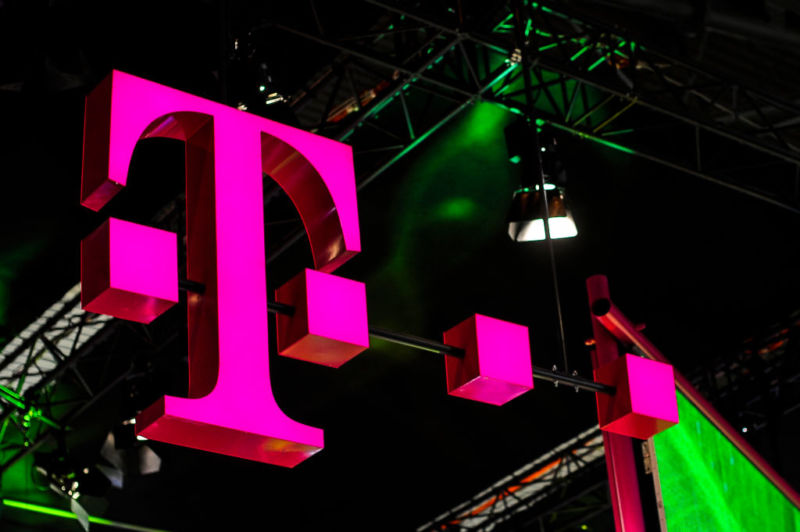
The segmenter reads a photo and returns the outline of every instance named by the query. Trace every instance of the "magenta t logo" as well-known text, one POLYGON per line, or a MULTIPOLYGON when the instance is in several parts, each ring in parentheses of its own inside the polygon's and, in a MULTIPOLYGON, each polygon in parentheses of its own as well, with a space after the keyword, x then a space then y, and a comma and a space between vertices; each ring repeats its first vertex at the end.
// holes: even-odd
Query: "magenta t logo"
MULTIPOLYGON (((361 250, 352 153, 349 146, 116 71, 86 98, 81 203, 97 211, 125 186, 131 157, 138 140, 164 136, 186 142, 187 279, 204 284, 204 294, 191 294, 188 300, 189 358, 189 398, 165 396, 137 416, 137 433, 154 440, 291 467, 323 448, 323 430, 295 422, 282 412, 272 395, 270 379, 262 182, 265 172, 286 191, 302 217, 311 244, 316 270, 307 270, 281 290, 297 309, 289 324, 279 325, 279 343, 284 354, 336 367, 368 346, 364 290, 362 284, 327 275, 361 250), (340 357, 317 359, 312 352, 317 344, 330 348, 331 343, 345 346, 340 357), (349 316, 347 338, 335 338, 341 327, 330 324, 344 313, 349 316), (334 300, 339 309, 328 309, 334 300)), ((82 242, 82 303, 87 310, 148 323, 178 301, 178 283, 176 234, 111 218, 82 242)))

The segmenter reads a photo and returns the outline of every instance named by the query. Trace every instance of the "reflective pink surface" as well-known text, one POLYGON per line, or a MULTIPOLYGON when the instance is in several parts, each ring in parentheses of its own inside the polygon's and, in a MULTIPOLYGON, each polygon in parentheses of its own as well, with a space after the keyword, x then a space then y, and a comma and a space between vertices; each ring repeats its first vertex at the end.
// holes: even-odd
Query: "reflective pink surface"
POLYGON ((618 434, 642 439, 646 439, 678 423, 677 401, 672 366, 633 355, 627 354, 595 370, 595 381, 616 387, 615 395, 598 394, 597 402, 599 424, 601 429, 618 434))
MULTIPOLYGON (((783 478, 776 471, 740 434, 738 430, 729 424, 723 417, 694 387, 687 378, 673 368, 677 388, 731 441, 766 477, 770 479, 793 504, 800 507, 800 494, 783 478)), ((668 360, 609 299, 607 287, 607 281, 604 276, 598 275, 586 281, 599 285, 606 284, 606 289, 602 298, 610 302, 603 311, 594 318, 607 331, 621 342, 629 343, 638 347, 642 353, 651 359, 668 363, 668 360)))
POLYGON ((261 170, 277 181, 287 192, 297 207, 308 231, 317 270, 331 271, 361 250, 352 154, 350 146, 114 70, 87 98, 86 106, 81 204, 98 211, 126 184, 131 156, 138 141, 143 138, 164 137, 185 140, 195 134, 200 127, 212 120, 222 122, 215 126, 217 141, 239 137, 256 137, 264 147, 247 154, 261 161, 261 170))
POLYGON ((293 316, 279 315, 277 319, 277 341, 279 354, 290 357, 333 367, 339 367, 369 347, 365 287, 363 283, 308 269, 306 269, 276 291, 276 301, 295 307, 293 316))
POLYGON ((529 335, 527 327, 476 314, 452 328, 444 333, 444 343, 464 349, 466 357, 462 358, 446 354, 445 360, 448 394, 496 405, 501 405, 533 388, 533 382, 529 335))
POLYGON ((144 323, 148 323, 178 302, 177 246, 177 236, 173 233, 117 219, 111 218, 82 241, 81 258, 82 306, 88 311, 144 323))
POLYGON ((270 383, 262 184, 264 171, 284 188, 302 215, 318 269, 331 271, 360 250, 351 147, 119 72, 114 72, 87 97, 84 144, 84 164, 81 199, 84 205, 98 211, 126 183, 129 161, 138 140, 153 137, 175 138, 186 141, 187 223, 187 279, 204 284, 204 294, 191 294, 188 299, 189 357, 189 398, 165 396, 137 417, 136 432, 151 439, 284 466, 293 466, 323 448, 323 431, 294 421, 281 411, 273 396, 270 383))
MULTIPOLYGON (((616 532, 646 532, 644 517, 640 495, 638 476, 632 438, 603 430, 603 437, 610 493, 616 532)), ((615 338, 592 311, 591 317, 594 345, 591 355, 592 365, 595 370, 619 359, 619 352, 617 342, 615 338)), ((596 275, 587 279, 586 283, 590 308, 601 302, 610 300, 608 283, 605 276, 596 275)), ((604 394, 597 393, 595 398, 599 402, 604 394)))

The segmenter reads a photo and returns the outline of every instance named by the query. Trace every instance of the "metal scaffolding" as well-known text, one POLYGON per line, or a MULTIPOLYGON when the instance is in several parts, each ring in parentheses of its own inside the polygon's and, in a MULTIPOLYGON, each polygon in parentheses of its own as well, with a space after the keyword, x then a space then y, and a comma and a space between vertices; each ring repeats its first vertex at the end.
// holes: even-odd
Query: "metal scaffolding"
MULTIPOLYGON (((799 214, 797 187, 800 156, 800 107, 664 54, 626 36, 624 29, 608 27, 545 2, 526 3, 528 64, 522 64, 521 50, 514 48, 509 7, 502 2, 483 13, 451 13, 438 3, 422 15, 393 4, 372 0, 352 0, 352 5, 372 9, 374 23, 359 35, 336 35, 315 22, 318 32, 277 24, 253 28, 251 39, 259 40, 259 30, 274 29, 306 39, 311 46, 338 50, 338 57, 287 100, 303 128, 353 145, 360 191, 471 105, 482 101, 522 114, 524 76, 533 83, 537 118, 567 133, 637 156, 799 214), (757 175, 754 170, 769 172, 770 178, 757 175)), ((0 464, 1 471, 40 446, 107 393, 136 373, 133 366, 91 381, 80 367, 99 346, 131 331, 117 321, 81 311, 77 284, 0 351, 0 399, 3 403, 1 443, 12 454, 0 464), (81 391, 66 408, 52 399, 54 385, 68 380, 81 391)), ((542 519, 534 510, 577 471, 602 461, 602 443, 596 428, 559 447, 420 529, 488 529, 522 514, 542 519)), ((304 236, 299 223, 288 227, 267 254, 272 261, 304 236)), ((142 328, 143 344, 156 351, 160 346, 142 328)), ((597 511, 606 511, 608 501, 597 502, 597 511)), ((266 190, 266 202, 274 200, 275 190, 266 190)))
POLYGON ((571 530, 597 516, 607 519, 611 509, 608 493, 608 482, 605 476, 603 439, 599 427, 594 427, 583 432, 501 479, 491 486, 418 528, 418 532, 440 530, 466 531, 471 530, 571 530))
MULTIPOLYGON (((548 3, 526 3, 527 28, 526 39, 530 64, 520 66, 521 52, 513 45, 512 14, 506 5, 485 18, 493 20, 490 28, 461 27, 438 22, 431 15, 421 16, 385 2, 363 0, 378 11, 381 23, 360 36, 335 37, 321 29, 316 33, 278 25, 274 28, 306 39, 310 44, 339 50, 338 59, 289 100, 303 127, 353 144, 362 161, 361 188, 471 103, 484 100, 521 114, 523 107, 523 75, 530 76, 537 98, 535 106, 539 118, 564 131, 799 213, 796 184, 800 150, 800 107, 678 59, 626 37, 622 28, 612 28, 548 7, 548 3), (769 176, 752 176, 754 169, 769 176)), ((444 8, 439 19, 453 19, 444 8)))

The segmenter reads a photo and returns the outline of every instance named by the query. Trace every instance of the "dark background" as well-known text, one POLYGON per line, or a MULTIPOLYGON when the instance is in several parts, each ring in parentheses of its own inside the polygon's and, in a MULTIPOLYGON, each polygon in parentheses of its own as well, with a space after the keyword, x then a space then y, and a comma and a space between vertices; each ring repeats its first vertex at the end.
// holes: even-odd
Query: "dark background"
MULTIPOLYGON (((447 397, 440 357, 375 340, 372 348, 336 371, 271 355, 272 381, 279 404, 293 419, 325 429, 325 450, 292 470, 149 442, 163 462, 160 474, 126 479, 126 488, 83 499, 91 514, 164 529, 413 529, 596 422, 593 396, 537 381, 535 390, 501 408, 447 397)), ((18 2, 0 1, 0 326, 7 342, 79 279, 79 241, 110 215, 145 224, 183 189, 181 143, 149 140, 136 149, 127 190, 100 214, 79 206, 83 98, 113 68, 234 106, 249 97, 257 85, 251 63, 268 62, 273 83, 285 95, 295 94, 338 53, 319 51, 298 38, 267 29, 254 59, 230 54, 228 44, 260 24, 307 25, 311 3, 243 2, 18 2)), ((764 335, 798 308, 800 252, 797 245, 798 215, 693 177, 566 134, 558 139, 579 237, 554 243, 570 367, 589 378, 589 319, 583 280, 599 272, 608 275, 614 300, 632 320, 646 324, 646 336, 686 374, 741 355, 746 339, 764 335)), ((562 368, 548 255, 543 243, 514 244, 506 235, 505 216, 520 168, 508 164, 502 132, 514 115, 484 102, 470 107, 358 194, 364 251, 336 273, 366 283, 370 324, 435 339, 446 329, 477 312, 529 326, 534 365, 562 368)), ((115 344, 100 348, 113 365, 134 353, 151 364, 148 378, 122 386, 77 423, 65 446, 72 461, 92 460, 106 433, 157 396, 185 391, 184 309, 181 304, 151 325, 147 342, 134 326, 121 333, 115 344)), ((788 452, 797 441, 796 423, 783 419, 749 436, 796 487, 800 482, 799 468, 788 452)), ((367 5, 352 3, 320 6, 317 16, 341 35, 372 26, 376 14, 367 5)), ((305 240, 270 260, 267 283, 274 289, 311 262, 305 240)), ((719 67, 770 90, 774 69, 753 72, 752 61, 771 57, 749 41, 753 59, 736 62, 718 48, 719 67)), ((280 195, 267 208, 268 257, 287 234, 285 219, 296 216, 280 195)), ((619 23, 643 32, 659 18, 619 4, 619 23)), ((690 58, 691 28, 682 33, 684 46, 668 39, 684 23, 678 19, 648 37, 666 42, 690 58)), ((40 528, 68 526, 6 510, 0 519, 40 528)), ((297 122, 288 105, 262 111, 288 123, 297 122)), ((616 17, 612 8, 596 7, 595 17, 616 17)), ((774 179, 768 166, 754 166, 764 180, 774 179)), ((676 142, 665 132, 655 142, 676 142)))

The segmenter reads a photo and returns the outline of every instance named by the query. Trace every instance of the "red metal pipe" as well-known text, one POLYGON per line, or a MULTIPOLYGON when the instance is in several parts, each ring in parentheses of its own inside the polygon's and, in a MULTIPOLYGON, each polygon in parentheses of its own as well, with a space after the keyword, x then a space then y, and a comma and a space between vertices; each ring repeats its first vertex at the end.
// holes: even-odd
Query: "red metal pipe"
MULTIPOLYGON (((610 491, 616 532, 645 532, 644 516, 641 503, 639 485, 633 448, 633 438, 603 431, 603 437, 610 491)), ((620 356, 616 339, 592 311, 591 315, 594 341, 594 348, 592 354, 592 363, 595 370, 611 362, 620 356)), ((587 288, 590 304, 593 309, 596 301, 609 300, 609 294, 607 280, 604 276, 594 276, 587 279, 587 288)))
MULTIPOLYGON (((594 295, 590 287, 590 302, 593 318, 607 331, 623 344, 636 346, 647 357, 660 362, 670 363, 667 359, 610 300, 606 278, 602 276, 593 276, 587 282, 587 286, 595 286, 594 295)), ((706 416, 712 424, 726 436, 755 466, 762 473, 795 505, 800 507, 800 496, 739 433, 691 384, 679 371, 674 370, 676 384, 679 390, 706 416)))

